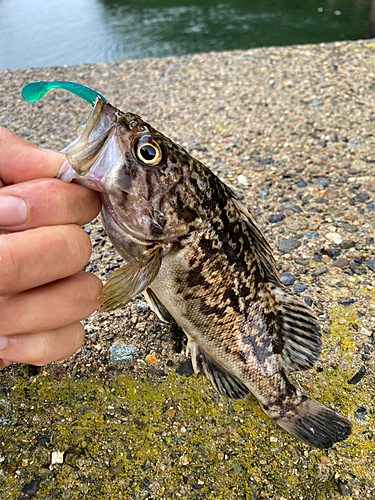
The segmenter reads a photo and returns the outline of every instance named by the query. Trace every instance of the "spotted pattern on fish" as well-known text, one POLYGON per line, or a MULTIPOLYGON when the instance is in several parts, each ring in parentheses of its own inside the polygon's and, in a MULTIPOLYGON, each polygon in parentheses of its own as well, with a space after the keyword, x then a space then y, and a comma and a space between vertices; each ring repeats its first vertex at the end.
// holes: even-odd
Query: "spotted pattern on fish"
POLYGON ((107 232, 114 245, 125 261, 124 266, 113 273, 105 287, 102 308, 109 310, 122 306, 141 292, 160 319, 167 322, 171 315, 186 333, 194 371, 203 371, 220 394, 236 399, 244 398, 250 391, 256 396, 265 412, 286 430, 308 444, 324 449, 351 434, 348 420, 298 391, 287 378, 290 371, 311 369, 321 352, 320 332, 315 317, 306 305, 288 293, 281 283, 271 249, 254 218, 233 192, 208 168, 136 115, 122 112, 99 98, 80 138, 66 149, 67 161, 60 174, 64 180, 75 181, 99 191, 103 202, 102 215, 107 232), (147 143, 152 156, 145 158, 136 146, 147 143))

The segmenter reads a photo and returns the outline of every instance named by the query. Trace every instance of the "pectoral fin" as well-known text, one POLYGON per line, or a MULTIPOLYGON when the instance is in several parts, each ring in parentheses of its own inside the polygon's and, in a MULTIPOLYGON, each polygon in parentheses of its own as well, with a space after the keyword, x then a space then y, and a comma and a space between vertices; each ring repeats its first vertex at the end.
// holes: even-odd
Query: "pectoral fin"
POLYGON ((143 265, 139 262, 135 261, 124 265, 113 273, 104 287, 103 292, 103 301, 99 310, 100 312, 113 310, 124 306, 134 297, 145 291, 155 278, 159 271, 161 263, 160 251, 158 250, 152 253, 148 261, 143 265))

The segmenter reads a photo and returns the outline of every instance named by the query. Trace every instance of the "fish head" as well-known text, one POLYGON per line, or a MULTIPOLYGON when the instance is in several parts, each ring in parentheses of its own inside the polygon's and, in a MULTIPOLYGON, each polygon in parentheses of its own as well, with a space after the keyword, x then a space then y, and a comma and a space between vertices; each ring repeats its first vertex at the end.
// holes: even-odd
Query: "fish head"
POLYGON ((150 242, 171 240, 187 235, 201 227, 204 216, 202 212, 199 195, 190 182, 195 160, 189 156, 186 151, 145 122, 136 114, 123 112, 102 99, 98 97, 86 124, 79 131, 79 137, 63 150, 66 155, 66 160, 57 176, 62 180, 68 182, 72 181, 99 192, 103 203, 102 213, 106 223, 139 239, 150 242))

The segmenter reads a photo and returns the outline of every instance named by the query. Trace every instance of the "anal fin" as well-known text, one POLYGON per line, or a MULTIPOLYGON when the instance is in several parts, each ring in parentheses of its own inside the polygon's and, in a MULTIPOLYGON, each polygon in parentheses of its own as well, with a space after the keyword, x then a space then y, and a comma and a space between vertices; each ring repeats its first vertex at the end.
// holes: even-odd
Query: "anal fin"
POLYGON ((160 250, 158 249, 150 255, 148 260, 144 264, 137 261, 129 262, 115 271, 110 277, 103 289, 103 300, 99 309, 100 312, 113 310, 124 306, 134 297, 145 291, 156 277, 159 271, 161 263, 160 250))
POLYGON ((187 351, 190 350, 191 354, 193 368, 195 373, 203 371, 217 392, 222 395, 232 399, 243 399, 250 393, 249 389, 236 377, 230 373, 214 361, 211 357, 207 355, 193 339, 189 338, 188 342, 187 351))

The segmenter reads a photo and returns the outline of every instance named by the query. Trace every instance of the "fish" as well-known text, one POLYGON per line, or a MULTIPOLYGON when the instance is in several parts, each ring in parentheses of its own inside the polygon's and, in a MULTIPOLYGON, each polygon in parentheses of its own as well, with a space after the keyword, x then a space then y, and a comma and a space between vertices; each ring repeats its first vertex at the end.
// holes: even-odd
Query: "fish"
POLYGON ((348 419, 298 390, 287 377, 291 372, 311 369, 321 354, 322 346, 320 327, 311 309, 296 297, 289 294, 281 282, 271 248, 254 217, 234 192, 207 167, 136 114, 121 111, 98 95, 88 121, 79 132, 78 138, 63 150, 67 157, 57 177, 66 182, 75 182, 99 192, 102 202, 102 220, 108 236, 125 263, 111 275, 104 287, 101 310, 110 311, 124 306, 134 297, 143 294, 150 307, 161 321, 168 322, 173 318, 188 337, 187 347, 195 373, 203 372, 219 394, 235 400, 245 398, 251 393, 255 396, 264 412, 283 429, 306 444, 319 449, 327 449, 348 438, 351 432, 351 424, 348 419))

